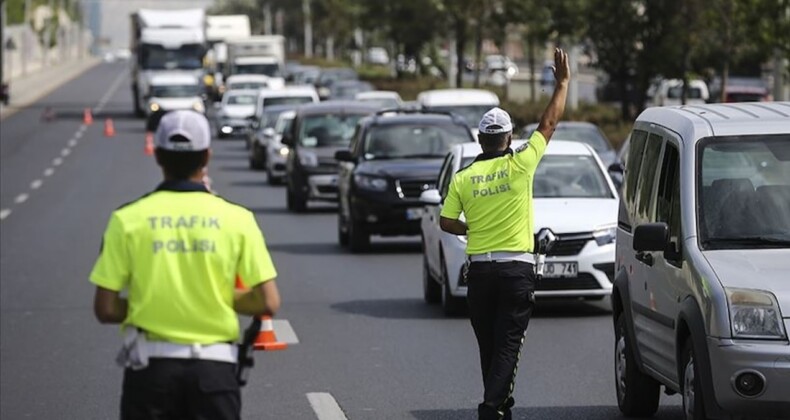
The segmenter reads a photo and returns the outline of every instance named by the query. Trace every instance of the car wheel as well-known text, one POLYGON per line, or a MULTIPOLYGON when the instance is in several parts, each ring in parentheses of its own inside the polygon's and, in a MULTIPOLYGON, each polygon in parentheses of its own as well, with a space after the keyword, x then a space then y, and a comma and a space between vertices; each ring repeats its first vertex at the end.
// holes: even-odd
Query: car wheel
POLYGON ((349 239, 348 228, 343 221, 343 218, 339 211, 338 216, 337 225, 338 240, 339 244, 343 247, 347 247, 349 244, 349 239))
POLYGON ((707 419, 705 414, 703 396, 700 383, 701 379, 698 372, 695 362, 694 350, 691 337, 689 337, 684 347, 683 356, 683 364, 684 368, 682 382, 682 397, 685 420, 703 420, 707 419))
POLYGON ((451 294, 450 287, 450 283, 445 261, 443 254, 440 259, 442 280, 441 297, 441 302, 445 315, 450 316, 458 316, 464 314, 467 308, 466 301, 465 299, 456 297, 451 294))
POLYGON ((289 211, 300 213, 306 211, 306 207, 307 205, 306 200, 298 196, 289 188, 287 191, 287 207, 289 211))
POLYGON ((359 253, 368 250, 370 246, 370 234, 364 230, 364 227, 359 223, 350 218, 350 219, 347 223, 348 228, 349 246, 350 250, 355 253, 359 253))
POLYGON ((653 415, 658 408, 660 393, 660 387, 659 383, 639 370, 633 352, 634 350, 626 332, 625 316, 622 312, 617 319, 615 333, 615 341, 614 362, 616 391, 619 409, 627 417, 648 417, 653 415))
POLYGON ((431 304, 439 303, 442 298, 442 293, 441 286, 430 272, 427 257, 425 254, 426 245, 424 243, 423 247, 424 251, 423 252, 423 287, 424 299, 426 303, 431 304))

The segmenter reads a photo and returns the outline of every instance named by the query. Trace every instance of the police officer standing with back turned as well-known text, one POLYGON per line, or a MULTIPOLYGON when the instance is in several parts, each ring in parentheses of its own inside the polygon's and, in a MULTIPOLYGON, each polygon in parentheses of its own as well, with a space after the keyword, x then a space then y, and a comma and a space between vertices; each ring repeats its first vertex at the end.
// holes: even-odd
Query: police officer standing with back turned
POLYGON ((165 179, 153 192, 114 211, 104 234, 101 253, 89 278, 96 286, 93 312, 101 323, 123 323, 124 343, 117 362, 125 367, 121 405, 121 419, 177 419, 236 420, 240 418, 241 401, 236 371, 239 326, 236 313, 251 315, 273 314, 279 309, 280 299, 275 280, 276 272, 253 214, 248 210, 210 193, 201 182, 210 156, 210 129, 205 116, 192 111, 173 111, 163 116, 155 134, 155 155, 165 179), (241 292, 234 289, 237 274, 249 289, 241 292), (128 297, 120 296, 125 289, 128 297))
POLYGON ((534 245, 532 195, 533 174, 564 111, 570 75, 567 54, 560 49, 554 51, 555 90, 536 130, 525 145, 514 151, 510 149, 513 129, 510 116, 504 111, 496 107, 485 114, 479 124, 479 142, 483 151, 472 164, 458 172, 453 178, 441 213, 440 224, 442 230, 457 235, 467 235, 468 270, 467 274, 468 292, 467 297, 472 325, 478 342, 484 387, 484 400, 478 407, 479 420, 510 419, 514 400, 512 396, 518 364, 525 333, 534 303, 535 279, 533 249, 534 245), (459 220, 461 213, 465 215, 466 223, 459 220))

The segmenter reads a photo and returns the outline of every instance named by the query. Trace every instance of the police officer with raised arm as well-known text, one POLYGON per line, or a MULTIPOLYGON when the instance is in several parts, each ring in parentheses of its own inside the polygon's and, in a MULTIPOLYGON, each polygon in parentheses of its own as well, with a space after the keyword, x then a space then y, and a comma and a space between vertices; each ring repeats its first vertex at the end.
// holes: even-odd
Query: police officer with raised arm
POLYGON ((236 372, 239 332, 237 313, 252 315, 274 314, 281 304, 275 280, 276 272, 253 214, 248 210, 211 193, 201 181, 211 153, 209 124, 204 116, 192 111, 173 111, 163 116, 155 134, 155 155, 165 180, 152 192, 113 211, 104 235, 101 253, 90 275, 91 282, 95 284, 94 313, 101 323, 122 323, 124 335, 123 345, 117 361, 125 368, 121 401, 121 419, 184 419, 239 420, 241 404, 236 372), (241 292, 234 289, 237 274, 249 289, 241 292))
POLYGON ((440 225, 442 230, 457 235, 468 235, 467 252, 469 262, 467 275, 470 318, 478 342, 484 387, 483 401, 478 407, 479 420, 510 419, 514 400, 512 396, 518 364, 525 333, 534 304, 535 279, 533 249, 534 245, 532 194, 533 175, 564 110, 570 75, 567 53, 557 48, 554 53, 555 90, 537 128, 526 144, 514 151, 510 149, 513 128, 510 116, 503 109, 493 108, 485 114, 479 124, 479 142, 483 151, 472 164, 461 170, 453 177, 441 214, 440 225), (466 223, 458 219, 463 212, 466 223))

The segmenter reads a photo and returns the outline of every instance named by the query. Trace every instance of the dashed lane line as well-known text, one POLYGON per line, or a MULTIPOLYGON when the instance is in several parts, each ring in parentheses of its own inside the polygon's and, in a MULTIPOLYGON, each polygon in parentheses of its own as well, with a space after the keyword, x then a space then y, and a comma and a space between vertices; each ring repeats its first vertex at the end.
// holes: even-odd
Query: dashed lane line
POLYGON ((334 398, 330 393, 318 392, 308 393, 306 395, 309 402, 318 419, 319 420, 348 420, 346 416, 334 398))
POLYGON ((124 80, 127 75, 127 71, 122 71, 114 81, 111 86, 105 94, 100 100, 98 104, 94 109, 94 112, 97 113, 101 112, 104 108, 109 100, 124 80))
POLYGON ((34 190, 36 190, 40 188, 43 183, 43 181, 39 179, 37 179, 32 182, 31 183, 30 188, 34 190))
POLYGON ((64 148, 61 152, 61 156, 66 157, 69 155, 70 155, 71 151, 69 148, 64 148))
POLYGON ((44 170, 43 175, 46 177, 48 177, 54 174, 55 170, 52 168, 48 168, 44 170))
POLYGON ((29 197, 30 196, 26 193, 21 193, 23 194, 18 195, 14 200, 15 203, 18 204, 24 203, 29 197))
POLYGON ((75 147, 78 143, 78 142, 76 138, 72 138, 74 139, 69 140, 68 145, 70 147, 75 147))
POLYGON ((52 164, 55 166, 59 166, 63 163, 63 159, 59 157, 57 157, 53 159, 52 164))
POLYGON ((0 210, 0 220, 4 220, 6 218, 10 215, 12 211, 9 209, 4 209, 0 210))

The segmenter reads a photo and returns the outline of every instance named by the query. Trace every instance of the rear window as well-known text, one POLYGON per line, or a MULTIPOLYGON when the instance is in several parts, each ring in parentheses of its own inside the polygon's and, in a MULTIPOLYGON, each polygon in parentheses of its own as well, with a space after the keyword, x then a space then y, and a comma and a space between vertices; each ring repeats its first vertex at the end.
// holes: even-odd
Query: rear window
POLYGON ((264 98, 263 103, 264 107, 268 106, 285 105, 298 105, 302 104, 313 103, 313 98, 308 96, 303 97, 291 96, 289 97, 272 97, 264 98))

